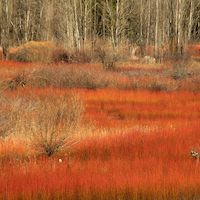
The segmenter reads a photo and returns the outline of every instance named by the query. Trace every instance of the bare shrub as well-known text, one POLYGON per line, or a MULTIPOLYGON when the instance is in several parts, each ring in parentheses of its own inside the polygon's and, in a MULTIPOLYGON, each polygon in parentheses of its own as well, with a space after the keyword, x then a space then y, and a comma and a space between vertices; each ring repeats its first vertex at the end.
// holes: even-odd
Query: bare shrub
POLYGON ((81 115, 84 110, 83 103, 77 96, 68 94, 69 95, 61 95, 57 97, 52 95, 44 96, 40 96, 37 100, 36 106, 34 110, 30 112, 28 112, 23 116, 25 117, 23 122, 25 134, 28 139, 28 143, 29 147, 41 153, 47 154, 48 156, 52 156, 56 152, 67 149, 78 142, 79 142, 82 137, 83 139, 83 135, 78 135, 76 130, 80 127, 81 121, 81 115))
POLYGON ((0 136, 4 138, 7 136, 12 135, 15 137, 19 138, 28 145, 28 147, 40 153, 48 154, 46 155, 51 156, 56 152, 70 148, 72 146, 81 140, 86 133, 78 133, 77 131, 80 127, 82 123, 82 114, 84 110, 83 102, 79 97, 72 93, 62 94, 64 95, 55 96, 52 94, 37 96, 37 98, 34 98, 27 95, 25 96, 20 95, 20 96, 13 95, 13 96, 2 94, 0 98, 0 136))
POLYGON ((25 89, 25 86, 28 80, 28 78, 25 74, 24 71, 23 73, 19 73, 16 75, 15 75, 8 79, 4 79, 0 84, 0 88, 4 90, 14 90, 21 86, 22 87, 25 89))
POLYGON ((165 83, 166 84, 159 82, 161 81, 156 80, 152 80, 149 84, 148 83, 144 89, 151 91, 159 91, 157 92, 162 91, 169 91, 170 89, 169 85, 165 83))
POLYGON ((82 66, 72 65, 59 65, 56 67, 51 67, 45 68, 35 73, 35 77, 43 77, 43 79, 39 78, 35 78, 35 80, 31 80, 30 85, 34 87, 56 87, 61 88, 59 87, 70 88, 77 87, 79 88, 94 89, 106 87, 109 83, 110 82, 109 78, 105 72, 103 72, 103 70, 95 68, 84 66, 84 69, 82 66))
POLYGON ((95 55, 94 53, 93 59, 98 61, 102 63, 103 67, 103 69, 114 69, 116 67, 116 63, 121 59, 121 54, 115 52, 111 49, 107 47, 108 48, 101 48, 99 45, 95 50, 95 55))
POLYGON ((48 63, 52 61, 51 58, 51 53, 56 47, 56 46, 53 42, 47 41, 43 42, 39 41, 30 41, 20 46, 13 55, 11 59, 15 61, 28 62, 41 62, 48 63))
POLYGON ((177 85, 176 81, 171 78, 167 78, 163 76, 159 76, 159 77, 151 75, 151 77, 146 77, 140 78, 142 77, 137 78, 137 89, 141 90, 158 91, 156 92, 163 91, 176 91, 177 89, 177 85))
POLYGON ((59 62, 76 63, 88 63, 91 61, 91 57, 90 55, 83 51, 77 51, 77 50, 73 52, 69 52, 67 49, 63 48, 56 48, 56 49, 52 51, 51 58, 52 56, 52 61, 56 63, 59 62))
POLYGON ((190 64, 188 60, 178 60, 180 61, 172 62, 171 61, 172 70, 170 70, 167 72, 165 74, 170 77, 174 79, 174 80, 183 79, 189 76, 193 75, 193 73, 191 72, 189 64, 190 64))
POLYGON ((49 66, 38 71, 34 72, 35 79, 31 79, 28 84, 32 87, 43 87, 41 88, 47 87, 68 88, 72 88, 77 87, 75 88, 97 89, 103 88, 126 89, 136 89, 136 85, 134 79, 133 82, 130 78, 126 77, 119 72, 115 71, 105 70, 98 66, 84 66, 76 64, 70 65, 60 64, 56 66, 49 66))
POLYGON ((27 130, 27 136, 30 142, 30 146, 41 153, 44 153, 51 157, 55 152, 67 149, 76 143, 81 139, 75 136, 78 126, 79 127, 81 120, 81 114, 83 111, 83 106, 81 102, 76 96, 67 96, 59 96, 57 99, 53 96, 47 96, 39 98, 38 106, 35 111, 31 114, 30 119, 25 124, 25 130, 27 130))
POLYGON ((24 72, 19 72, 16 74, 10 75, 9 78, 3 78, 1 82, 0 83, 0 89, 5 90, 15 90, 22 86, 23 89, 27 88, 26 87, 27 82, 30 86, 31 84, 29 83, 32 83, 36 81, 44 82, 48 82, 49 80, 46 78, 41 76, 37 76, 37 71, 36 73, 35 67, 32 72, 28 72, 22 71, 24 72))
POLYGON ((87 63, 91 62, 91 56, 87 53, 83 51, 76 51, 72 53, 69 58, 69 62, 74 63, 87 63))
POLYGON ((51 53, 52 61, 55 62, 69 62, 69 54, 65 48, 58 48, 54 49, 51 53))
POLYGON ((1 94, 0 101, 0 137, 4 138, 10 134, 11 133, 11 129, 15 126, 15 120, 12 120, 12 119, 14 116, 14 112, 11 105, 7 102, 5 98, 4 99, 2 95, 1 94))
POLYGON ((1 93, 0 102, 0 137, 6 138, 5 137, 10 135, 14 135, 20 131, 21 131, 22 126, 21 121, 22 116, 23 118, 23 112, 26 111, 30 111, 34 110, 35 106, 35 104, 27 97, 14 96, 10 96, 9 93, 1 93))

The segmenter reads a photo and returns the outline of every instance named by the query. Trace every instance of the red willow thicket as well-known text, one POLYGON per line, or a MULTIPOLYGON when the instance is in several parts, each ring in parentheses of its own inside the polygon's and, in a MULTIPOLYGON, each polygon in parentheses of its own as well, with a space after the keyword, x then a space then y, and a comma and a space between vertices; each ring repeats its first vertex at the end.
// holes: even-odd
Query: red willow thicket
MULTIPOLYGON (((199 179, 199 166, 197 166, 195 158, 190 156, 190 151, 192 147, 198 148, 199 143, 198 139, 199 135, 199 94, 184 92, 174 93, 139 91, 126 91, 102 89, 101 90, 69 89, 79 95, 85 102, 85 107, 84 120, 90 120, 91 124, 97 127, 90 131, 83 140, 75 145, 71 151, 56 152, 50 159, 48 156, 38 155, 28 150, 26 146, 19 140, 19 136, 13 135, 10 140, 1 140, 0 151, 0 198, 5 199, 57 199, 61 198, 70 199, 148 199, 177 199, 181 198, 192 199, 198 199, 200 190, 199 179)), ((64 95, 69 92, 65 89, 29 89, 24 90, 8 91, 3 93, 6 98, 11 98, 22 96, 27 97, 31 96, 37 98, 42 95, 54 95, 55 98, 60 95, 64 95)))
POLYGON ((92 138, 87 140, 87 142, 81 143, 76 147, 76 151, 73 152, 67 157, 61 154, 51 159, 43 157, 34 157, 22 159, 9 157, 1 158, 0 173, 1 173, 0 186, 0 194, 3 199, 56 199, 60 198, 75 199, 114 199, 118 198, 143 199, 167 199, 172 198, 177 199, 183 197, 189 199, 199 197, 199 168, 197 168, 195 160, 190 159, 188 146, 192 143, 197 141, 191 137, 191 133, 194 137, 198 136, 199 127, 192 128, 189 125, 188 128, 180 129, 176 131, 168 129, 148 133, 140 132, 132 132, 120 135, 110 135, 100 138, 92 138), (62 163, 57 160, 62 158, 62 163))
POLYGON ((92 91, 88 91, 84 90, 86 109, 86 117, 93 119, 98 127, 118 127, 126 125, 131 127, 137 124, 152 125, 166 126, 170 126, 175 124, 175 126, 180 126, 185 123, 189 124, 194 123, 198 123, 199 117, 199 93, 198 95, 191 92, 185 92, 171 93, 159 92, 137 91, 104 90, 92 91))

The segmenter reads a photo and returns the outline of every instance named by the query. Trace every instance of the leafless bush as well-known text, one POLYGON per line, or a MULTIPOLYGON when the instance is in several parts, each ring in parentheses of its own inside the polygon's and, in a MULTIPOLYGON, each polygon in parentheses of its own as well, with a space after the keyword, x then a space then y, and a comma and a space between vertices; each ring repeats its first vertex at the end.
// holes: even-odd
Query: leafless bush
POLYGON ((56 67, 55 65, 46 67, 40 70, 35 71, 34 75, 34 79, 30 79, 28 83, 32 87, 40 87, 45 88, 45 87, 68 88, 73 88, 98 89, 103 88, 126 89, 136 89, 136 82, 130 78, 123 75, 122 73, 115 70, 104 70, 99 66, 93 65, 83 66, 79 64, 58 64, 56 67))
POLYGON ((48 78, 43 77, 38 75, 35 69, 34 68, 32 72, 28 72, 22 71, 24 72, 19 72, 16 74, 11 75, 10 78, 4 78, 0 83, 0 89, 5 90, 15 90, 21 87, 24 89, 26 88, 26 84, 32 85, 30 84, 36 81, 39 81, 44 83, 45 82, 49 82, 48 78))
POLYGON ((120 60, 121 58, 121 54, 114 52, 109 48, 104 48, 104 49, 99 46, 95 49, 94 53, 95 52, 94 58, 101 62, 103 66, 103 69, 114 69, 116 66, 116 62, 120 60))
POLYGON ((0 84, 0 88, 4 90, 14 90, 21 86, 22 87, 25 89, 25 86, 28 80, 28 76, 24 74, 26 73, 23 72, 21 73, 17 73, 19 74, 15 75, 8 79, 4 79, 0 84))
POLYGON ((173 71, 168 75, 171 77, 176 80, 179 79, 183 79, 187 77, 188 76, 192 75, 191 71, 190 73, 189 64, 187 62, 181 61, 177 61, 179 62, 172 63, 173 69, 173 71))
POLYGON ((170 91, 170 88, 168 84, 161 83, 160 81, 156 80, 152 80, 149 84, 148 83, 144 89, 151 91, 159 91, 157 92, 162 91, 170 91))
POLYGON ((59 62, 76 63, 89 63, 91 60, 91 56, 87 53, 83 51, 73 51, 71 52, 64 48, 57 48, 53 50, 51 54, 52 61, 56 63, 59 62))
POLYGON ((69 58, 69 62, 72 63, 89 63, 91 60, 91 56, 87 53, 83 51, 76 51, 72 53, 69 58))
POLYGON ((37 101, 37 107, 31 112, 26 113, 25 118, 23 123, 24 125, 24 129, 29 141, 27 145, 40 153, 45 153, 46 155, 51 156, 56 152, 67 149, 76 143, 81 139, 83 135, 79 136, 76 134, 81 122, 81 115, 84 109, 82 101, 78 97, 70 95, 61 95, 58 97, 54 97, 52 94, 47 96, 41 96, 37 101))
POLYGON ((6 138, 5 137, 10 133, 12 128, 14 127, 15 123, 16 122, 12 120, 12 118, 14 115, 13 110, 11 105, 9 105, 9 103, 4 99, 2 95, 1 94, 0 101, 0 137, 6 138))
POLYGON ((51 67, 45 68, 35 73, 35 79, 30 81, 30 85, 34 87, 50 87, 48 86, 61 88, 63 87, 66 88, 71 88, 76 87, 81 88, 92 89, 103 88, 109 85, 110 81, 111 81, 109 76, 101 69, 100 69, 84 66, 84 67, 76 65, 59 65, 56 67, 51 67))
POLYGON ((157 92, 162 91, 176 91, 178 87, 177 83, 174 79, 165 77, 166 76, 160 76, 153 75, 149 76, 139 77, 136 78, 137 82, 137 89, 140 90, 157 91, 157 92))
POLYGON ((52 61, 55 62, 69 62, 69 54, 65 48, 58 48, 54 49, 51 53, 52 61))
POLYGON ((0 102, 0 137, 6 138, 4 137, 17 133, 20 129, 21 131, 21 126, 20 119, 23 115, 23 113, 25 110, 30 111, 34 110, 35 104, 27 97, 13 96, 12 98, 9 94, 5 95, 4 93, 1 93, 0 102))
POLYGON ((51 156, 56 152, 67 149, 81 140, 86 133, 77 134, 77 129, 81 126, 82 120, 81 116, 84 109, 83 103, 81 99, 75 95, 72 94, 68 94, 56 96, 50 94, 49 96, 42 95, 35 98, 28 96, 17 96, 1 95, 0 100, 0 137, 4 138, 12 134, 15 137, 21 138, 30 148, 36 150, 37 152, 46 154, 49 156, 51 156))

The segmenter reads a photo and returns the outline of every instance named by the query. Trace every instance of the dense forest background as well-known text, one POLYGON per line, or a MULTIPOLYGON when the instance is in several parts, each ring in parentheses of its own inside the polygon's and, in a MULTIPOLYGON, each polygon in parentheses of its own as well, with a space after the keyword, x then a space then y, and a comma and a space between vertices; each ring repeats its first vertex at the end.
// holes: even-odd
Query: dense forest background
POLYGON ((110 44, 116 52, 119 50, 119 46, 126 44, 134 54, 135 49, 132 44, 140 47, 140 56, 148 55, 148 46, 154 46, 153 56, 157 58, 161 57, 166 46, 171 54, 183 54, 183 46, 200 41, 200 4, 199 0, 42 0, 1 0, 0 5, 1 35, 0 42, 5 55, 9 55, 9 46, 18 46, 32 40, 37 41, 50 41, 54 42, 59 46, 70 49, 83 50, 93 50, 97 45, 110 44))

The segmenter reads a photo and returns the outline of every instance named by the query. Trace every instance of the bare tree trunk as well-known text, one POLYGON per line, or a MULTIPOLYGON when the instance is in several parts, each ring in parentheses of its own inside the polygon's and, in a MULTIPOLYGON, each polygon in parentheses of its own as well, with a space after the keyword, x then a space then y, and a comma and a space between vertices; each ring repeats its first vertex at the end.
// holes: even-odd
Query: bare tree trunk
POLYGON ((84 10, 84 20, 83 27, 84 25, 83 30, 84 28, 83 32, 84 36, 83 34, 84 40, 84 44, 83 44, 85 48, 85 42, 87 38, 87 16, 88 10, 87 11, 88 7, 88 6, 85 2, 85 4, 84 7, 85 5, 84 10))
POLYGON ((158 60, 158 30, 159 26, 158 28, 159 20, 159 0, 156 0, 156 18, 155 33, 155 53, 156 63, 158 60))
MULTIPOLYGON (((90 28, 90 41, 92 41, 92 24, 93 20, 92 11, 92 0, 90 0, 90 7, 89 8, 91 12, 90 13, 90 18, 91 20, 89 30, 90 28)), ((92 47, 92 54, 93 52, 93 45, 92 47)))
POLYGON ((89 3, 89 0, 85 0, 84 2, 84 6, 83 11, 84 9, 83 24, 83 49, 85 49, 85 46, 86 42, 88 39, 89 21, 90 20, 89 17, 90 19, 89 15, 91 11, 92 10, 88 9, 90 1, 89 3))
POLYGON ((79 0, 80 12, 79 20, 80 19, 79 21, 80 25, 80 32, 79 30, 80 36, 80 47, 83 48, 83 52, 84 50, 84 40, 83 25, 83 6, 82 1, 79 0))
POLYGON ((182 55, 181 56, 183 55, 183 29, 182 24, 183 14, 183 10, 184 0, 178 0, 179 5, 178 14, 178 53, 182 55))
POLYGON ((107 10, 108 13, 110 17, 111 23, 110 27, 111 37, 111 41, 113 45, 114 49, 115 49, 116 42, 115 41, 115 35, 114 31, 116 16, 114 16, 113 11, 112 4, 110 4, 108 0, 106 0, 107 10))
POLYGON ((175 46, 175 54, 177 57, 178 51, 178 22, 179 8, 179 0, 176 0, 176 4, 175 15, 175 42, 174 40, 175 46))
POLYGON ((140 57, 143 57, 143 0, 141 0, 140 3, 140 57))
POLYGON ((193 0, 191 0, 190 5, 190 14, 189 18, 188 31, 188 42, 191 38, 191 33, 193 22, 194 8, 194 4, 193 0))
POLYGON ((72 13, 68 15, 70 20, 69 21, 71 22, 73 33, 73 39, 74 37, 75 45, 76 49, 80 50, 80 39, 79 24, 77 10, 77 4, 76 0, 72 1, 74 0, 70 0, 70 5, 69 7, 71 11, 69 12, 72 13))
POLYGON ((17 45, 19 45, 19 40, 17 28, 15 26, 11 20, 10 22, 11 24, 15 33, 16 37, 15 38, 17 41, 17 45))
POLYGON ((30 14, 30 1, 28 0, 27 3, 27 10, 25 10, 26 21, 25 24, 25 30, 24 37, 26 43, 28 41, 28 37, 29 33, 28 35, 29 30, 29 26, 30 14))
POLYGON ((94 7, 92 7, 92 0, 90 0, 91 10, 91 12, 94 8, 94 14, 92 17, 92 11, 91 14, 91 19, 93 20, 91 20, 93 24, 93 32, 92 29, 92 25, 91 28, 91 33, 92 45, 92 49, 91 53, 93 54, 93 52, 95 48, 96 39, 97 29, 97 14, 96 16, 97 8, 97 4, 96 0, 94 2, 94 7))
POLYGON ((103 41, 105 41, 105 3, 103 6, 103 20, 102 18, 103 22, 103 41))
POLYGON ((148 0, 148 12, 147 27, 147 32, 146 47, 146 55, 148 55, 149 40, 150 29, 150 25, 151 13, 151 0, 148 0))
POLYGON ((173 0, 170 0, 169 3, 168 9, 169 17, 169 55, 170 59, 173 57, 174 53, 173 48, 175 37, 175 28, 174 15, 173 0))
POLYGON ((43 30, 42 29, 42 25, 43 19, 42 21, 43 13, 43 12, 45 5, 46 0, 45 0, 41 2, 42 4, 41 9, 40 7, 39 17, 39 21, 37 34, 36 38, 37 40, 41 40, 42 38, 43 30))
POLYGON ((118 45, 118 33, 119 29, 118 31, 119 27, 119 8, 120 4, 119 6, 119 0, 117 0, 116 9, 116 18, 115 33, 115 46, 114 46, 116 51, 117 51, 118 45))
POLYGON ((9 60, 9 23, 10 25, 9 20, 9 0, 2 0, 2 24, 3 22, 2 27, 2 40, 3 52, 6 57, 6 60, 9 60))
POLYGON ((69 49, 73 49, 72 48, 74 44, 73 28, 73 13, 71 5, 70 5, 68 9, 66 10, 68 11, 67 16, 68 21, 67 22, 67 29, 68 41, 67 43, 69 44, 67 44, 69 48, 69 49))
POLYGON ((163 62, 164 56, 164 52, 165 38, 166 32, 165 34, 166 26, 166 12, 165 8, 167 5, 166 4, 166 0, 163 0, 163 11, 162 15, 163 13, 162 20, 163 20, 162 27, 162 43, 161 58, 161 62, 163 62))
POLYGON ((47 41, 52 39, 51 34, 51 30, 50 25, 51 27, 51 22, 53 14, 53 1, 51 2, 47 2, 46 9, 46 18, 45 22, 46 20, 45 27, 46 27, 45 30, 46 34, 45 35, 45 40, 47 40, 47 41))
POLYGON ((93 40, 95 41, 96 40, 97 26, 97 4, 96 0, 94 0, 94 20, 93 18, 94 22, 94 26, 93 35, 93 40))
POLYGON ((78 24, 78 20, 77 9, 77 5, 76 0, 74 0, 74 13, 75 27, 75 33, 76 47, 79 51, 80 49, 80 36, 78 24))

